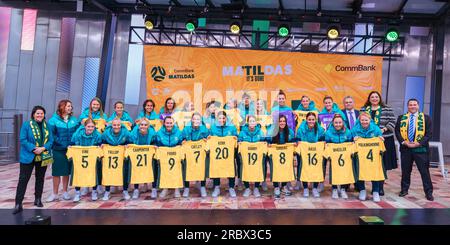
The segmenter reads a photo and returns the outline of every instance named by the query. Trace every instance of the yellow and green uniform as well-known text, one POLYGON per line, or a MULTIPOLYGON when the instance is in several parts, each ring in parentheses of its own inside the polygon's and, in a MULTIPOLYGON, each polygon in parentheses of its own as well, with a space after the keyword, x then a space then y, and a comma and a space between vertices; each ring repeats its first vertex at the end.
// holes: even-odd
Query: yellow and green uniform
POLYGON ((100 133, 103 133, 106 127, 107 123, 105 119, 101 118, 97 119, 93 119, 95 125, 97 129, 100 133))
POLYGON ((158 147, 155 157, 159 166, 158 171, 159 171, 158 176, 157 184, 158 188, 169 189, 178 188, 182 188, 183 184, 182 161, 184 157, 184 153, 180 145, 175 147, 158 147))
POLYGON ((292 142, 280 145, 274 144, 268 147, 268 154, 270 166, 270 174, 272 182, 289 182, 295 180, 295 173, 294 169, 293 160, 295 150, 295 146, 292 142))
POLYGON ((130 162, 130 166, 129 179, 131 184, 140 184, 154 182, 153 163, 154 155, 155 157, 157 147, 152 145, 142 145, 128 144, 125 151, 125 156, 129 158, 130 162))
POLYGON ((330 183, 333 185, 343 185, 348 184, 355 183, 356 179, 356 174, 353 162, 353 155, 355 152, 355 146, 353 142, 347 142, 345 143, 328 143, 325 148, 324 156, 330 161, 330 183))
POLYGON ((236 176, 235 159, 235 149, 237 146, 237 140, 235 136, 227 136, 223 137, 215 136, 211 136, 208 140, 208 146, 209 151, 210 159, 207 172, 209 178, 232 178, 236 176))
POLYGON ((72 161, 73 164, 71 176, 71 186, 80 187, 93 187, 98 185, 97 174, 97 160, 102 157, 103 153, 102 149, 97 146, 70 146, 67 151, 67 158, 72 161))
POLYGON ((297 145, 296 151, 299 155, 298 168, 298 172, 297 177, 300 181, 305 182, 323 182, 324 180, 323 167, 325 142, 307 143, 309 142, 299 142, 298 147, 297 145))
POLYGON ((182 148, 185 155, 185 162, 183 171, 185 177, 185 181, 204 181, 206 178, 206 162, 208 161, 207 156, 208 145, 206 141, 202 140, 196 141, 186 141, 182 144, 182 148))
POLYGON ((118 146, 103 145, 103 149, 102 172, 102 185, 107 186, 122 186, 124 182, 124 159, 125 147, 120 145, 118 146))
POLYGON ((253 142, 255 143, 247 142, 239 142, 238 147, 238 151, 241 162, 241 174, 242 181, 247 182, 261 182, 265 180, 265 164, 267 152, 267 142, 253 142))
POLYGON ((358 179, 361 181, 381 181, 387 179, 386 173, 382 161, 382 154, 386 151, 384 143, 378 136, 373 138, 359 138, 355 141, 355 145, 357 154, 358 179))

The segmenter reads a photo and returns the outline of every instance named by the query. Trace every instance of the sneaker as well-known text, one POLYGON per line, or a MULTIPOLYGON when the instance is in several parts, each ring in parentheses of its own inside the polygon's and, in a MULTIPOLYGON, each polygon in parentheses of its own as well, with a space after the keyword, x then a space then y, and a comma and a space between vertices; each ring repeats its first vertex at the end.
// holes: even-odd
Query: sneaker
POLYGON ((63 199, 66 200, 70 200, 71 198, 68 192, 67 191, 63 193, 63 199))
POLYGON ((102 187, 104 186, 99 185, 98 187, 97 185, 97 190, 98 194, 101 194, 105 192, 104 188, 102 187))
POLYGON ((373 201, 376 202, 380 202, 381 201, 379 192, 373 192, 373 201))
POLYGON ((309 196, 309 189, 308 188, 304 188, 303 193, 303 197, 308 198, 309 196))
POLYGON ((315 198, 319 198, 320 197, 320 193, 317 188, 313 188, 312 193, 313 193, 313 197, 315 198))
POLYGON ((366 190, 361 190, 359 194, 359 200, 364 201, 366 200, 366 190))
POLYGON ((126 200, 130 200, 131 198, 131 196, 130 196, 128 191, 124 190, 123 193, 123 198, 126 200))
POLYGON ((338 189, 333 189, 332 192, 332 198, 334 199, 338 199, 339 197, 338 193, 338 189))
POLYGON ((319 183, 318 187, 318 191, 321 192, 323 192, 324 188, 324 183, 322 182, 320 183, 319 183))
POLYGON ((109 191, 105 191, 102 199, 104 201, 108 201, 110 198, 110 192, 109 191))
POLYGON ((138 199, 140 194, 139 189, 135 189, 133 192, 132 197, 132 199, 138 199))
POLYGON ((200 189, 201 197, 204 197, 202 198, 207 197, 207 192, 205 187, 201 187, 200 189))
POLYGON ((255 187, 253 190, 253 195, 256 197, 261 197, 261 195, 259 189, 260 188, 255 187))
POLYGON ((98 192, 95 190, 93 190, 91 196, 91 200, 94 201, 98 200, 98 192))
POLYGON ((220 188, 221 187, 217 186, 213 188, 215 189, 214 190, 212 194, 212 197, 218 197, 220 194, 220 188))
POLYGON ((287 196, 291 196, 292 194, 292 193, 289 187, 287 186, 286 185, 283 189, 283 191, 286 197, 287 196))
POLYGON ((158 195, 157 190, 156 188, 152 188, 151 194, 150 198, 151 196, 151 199, 156 199, 158 195))
POLYGON ((81 196, 83 196, 87 195, 88 191, 88 188, 87 187, 83 187, 82 189, 81 187, 81 196))
POLYGON ((262 182, 261 187, 262 185, 262 190, 264 191, 268 191, 268 189, 267 182, 263 181, 265 182, 262 182))
POLYGON ((234 188, 229 188, 229 193, 230 197, 235 198, 236 196, 236 192, 234 188))
POLYGON ((184 188, 183 195, 184 198, 188 198, 189 196, 189 188, 184 188))
POLYGON ((46 200, 46 202, 52 202, 57 200, 58 198, 57 194, 52 193, 46 200))
POLYGON ((251 189, 250 188, 246 188, 243 194, 243 197, 249 197, 251 193, 251 189))
POLYGON ((168 190, 166 189, 164 189, 160 192, 159 197, 162 198, 166 197, 166 196, 168 192, 168 190))
POLYGON ((341 198, 346 199, 348 199, 348 196, 345 189, 341 188, 340 192, 341 198))
MULTIPOLYGON (((181 197, 180 190, 179 188, 176 188, 174 192, 174 197, 176 198, 180 198, 181 197)), ((183 194, 184 196, 184 193, 183 194)))
POLYGON ((73 199, 73 202, 79 202, 81 198, 81 194, 80 191, 76 191, 75 195, 73 199))
POLYGON ((280 198, 281 194, 280 188, 279 187, 275 187, 277 188, 274 188, 274 197, 276 198, 280 198))

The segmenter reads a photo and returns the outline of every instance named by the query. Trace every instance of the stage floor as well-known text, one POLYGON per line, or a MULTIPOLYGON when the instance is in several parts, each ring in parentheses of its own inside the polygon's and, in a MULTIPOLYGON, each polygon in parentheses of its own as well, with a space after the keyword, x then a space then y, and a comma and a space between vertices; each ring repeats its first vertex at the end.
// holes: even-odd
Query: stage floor
MULTIPOLYGON (((173 192, 165 199, 150 200, 150 192, 142 193, 140 199, 125 201, 120 190, 116 192, 109 201, 91 201, 89 195, 82 198, 82 202, 76 203, 69 201, 58 201, 50 203, 44 203, 44 209, 134 209, 152 209, 156 210, 179 209, 266 209, 446 209, 450 208, 450 183, 443 178, 437 168, 431 168, 435 201, 431 202, 425 199, 419 174, 417 169, 413 169, 411 188, 407 197, 399 197, 400 185, 400 169, 389 171, 385 187, 385 195, 379 203, 372 202, 370 194, 367 201, 361 201, 357 200, 358 193, 349 190, 349 200, 339 199, 335 200, 331 198, 331 187, 327 182, 325 189, 320 198, 302 198, 302 190, 294 191, 294 195, 276 200, 272 197, 273 189, 269 185, 269 191, 263 193, 261 198, 250 197, 246 198, 242 197, 242 191, 238 191, 238 198, 230 198, 225 188, 227 183, 223 180, 222 196, 215 198, 210 197, 200 198, 198 188, 191 187, 191 198, 173 198, 173 192)), ((0 165, 0 209, 13 209, 19 168, 18 164, 0 165)), ((24 204, 24 209, 34 209, 33 203, 34 197, 34 175, 29 182, 24 204)), ((44 189, 43 202, 48 197, 52 190, 51 169, 47 174, 44 189)), ((366 187, 370 193, 371 184, 366 182, 366 187)), ((208 188, 209 196, 212 190, 208 188)), ((69 193, 74 194, 73 188, 69 193)))

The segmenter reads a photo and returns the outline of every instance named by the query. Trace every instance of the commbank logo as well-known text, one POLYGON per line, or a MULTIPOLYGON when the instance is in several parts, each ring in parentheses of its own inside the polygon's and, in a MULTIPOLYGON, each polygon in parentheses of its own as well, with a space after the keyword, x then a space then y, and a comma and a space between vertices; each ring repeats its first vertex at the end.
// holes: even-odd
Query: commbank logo
POLYGON ((154 81, 159 82, 163 81, 165 79, 166 73, 165 69, 163 67, 159 66, 156 66, 151 69, 151 77, 152 77, 154 81))
POLYGON ((361 65, 349 66, 345 66, 337 65, 335 68, 335 70, 339 72, 352 71, 374 71, 376 70, 376 66, 374 65, 365 65, 359 64, 361 65))

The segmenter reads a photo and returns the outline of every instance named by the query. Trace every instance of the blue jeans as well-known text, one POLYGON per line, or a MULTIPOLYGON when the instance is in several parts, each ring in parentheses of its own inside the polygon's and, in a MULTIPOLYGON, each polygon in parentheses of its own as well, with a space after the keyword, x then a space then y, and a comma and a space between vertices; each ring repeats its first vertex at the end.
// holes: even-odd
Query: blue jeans
MULTIPOLYGON (((372 183, 372 191, 374 192, 378 192, 380 191, 381 183, 384 181, 371 181, 372 183)), ((365 182, 363 181, 358 181, 358 183, 357 184, 360 191, 363 190, 365 190, 365 182)))

